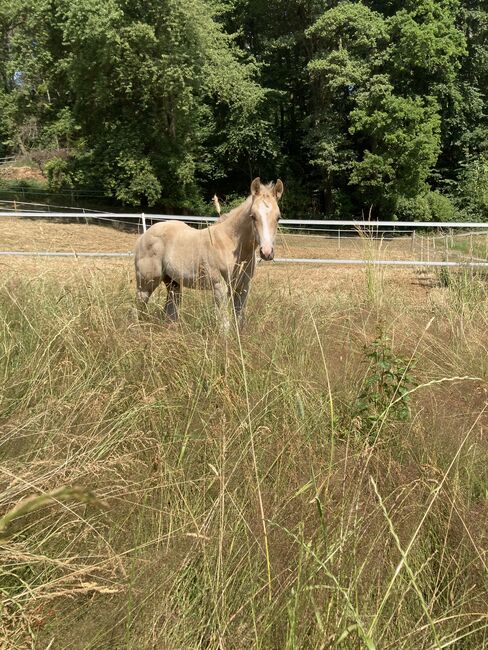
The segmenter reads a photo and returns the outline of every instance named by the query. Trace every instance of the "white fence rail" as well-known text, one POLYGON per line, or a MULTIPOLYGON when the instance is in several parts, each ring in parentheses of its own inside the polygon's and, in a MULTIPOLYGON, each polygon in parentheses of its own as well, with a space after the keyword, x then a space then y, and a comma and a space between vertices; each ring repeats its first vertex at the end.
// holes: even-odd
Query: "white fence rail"
MULTIPOLYGON (((488 268, 488 261, 478 261, 474 262, 468 261, 456 261, 414 260, 391 260, 359 259, 297 258, 275 258, 272 263, 287 263, 321 265, 367 265, 413 267, 439 267, 488 268)), ((134 253, 126 252, 74 252, 28 251, 0 251, 0 256, 44 257, 92 258, 117 258, 132 257, 134 253)), ((257 263, 262 261, 257 257, 257 263)))
MULTIPOLYGON (((281 219, 280 226, 286 228, 290 226, 299 226, 305 230, 310 226, 320 226, 325 228, 329 226, 350 226, 368 229, 373 229, 385 227, 393 230, 397 228, 422 229, 430 228, 459 229, 479 229, 488 231, 488 223, 480 222, 443 222, 421 221, 412 222, 406 221, 346 220, 315 220, 281 219)), ((139 213, 83 212, 76 213, 61 211, 21 211, 7 210, 0 213, 0 217, 37 218, 87 218, 102 219, 124 222, 129 219, 142 221, 143 217, 146 221, 169 220, 176 220, 191 223, 211 223, 217 220, 217 217, 206 216, 176 215, 139 213)))
MULTIPOLYGON (((487 240, 486 252, 488 257, 488 223, 474 222, 422 222, 351 220, 311 220, 283 219, 280 223, 280 228, 297 232, 302 231, 320 233, 320 237, 333 239, 340 244, 341 237, 356 237, 361 231, 371 239, 396 239, 384 235, 412 235, 412 253, 416 230, 421 229, 435 229, 447 231, 448 235, 443 236, 446 241, 446 255, 449 251, 447 239, 452 239, 455 230, 469 230, 468 235, 486 234, 487 240), (336 234, 332 237, 327 237, 331 232, 336 234)), ((166 220, 177 220, 192 224, 201 224, 208 225, 216 221, 216 217, 135 213, 81 212, 22 210, 2 209, 0 206, 0 220, 4 218, 67 219, 84 219, 88 222, 94 220, 127 224, 134 222, 141 224, 145 231, 148 222, 166 220)), ((410 267, 462 267, 467 268, 488 267, 488 259, 473 257, 472 250, 469 260, 441 260, 423 259, 394 260, 315 258, 275 258, 275 263, 288 263, 326 265, 370 265, 410 267)), ((0 256, 68 257, 75 258, 88 258, 103 257, 108 258, 129 257, 133 254, 127 252, 21 251, 8 251, 0 250, 0 256)))

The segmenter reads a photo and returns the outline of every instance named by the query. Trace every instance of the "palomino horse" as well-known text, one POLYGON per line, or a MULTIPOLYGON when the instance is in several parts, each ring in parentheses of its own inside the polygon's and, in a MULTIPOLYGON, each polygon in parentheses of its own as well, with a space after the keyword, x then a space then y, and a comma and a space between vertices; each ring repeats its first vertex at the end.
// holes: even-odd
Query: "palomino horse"
POLYGON ((237 319, 240 321, 255 267, 255 254, 258 247, 262 260, 272 260, 274 256, 274 244, 280 212, 278 202, 283 192, 283 184, 280 179, 274 184, 262 185, 259 177, 251 183, 251 194, 241 205, 221 217, 215 224, 201 230, 197 230, 179 221, 170 221, 154 224, 139 239, 135 247, 136 301, 140 315, 146 313, 148 300, 161 281, 165 283, 167 291, 165 310, 166 317, 173 321, 177 320, 182 287, 212 289, 223 329, 228 329, 230 324, 227 306, 227 297, 231 298, 237 319))

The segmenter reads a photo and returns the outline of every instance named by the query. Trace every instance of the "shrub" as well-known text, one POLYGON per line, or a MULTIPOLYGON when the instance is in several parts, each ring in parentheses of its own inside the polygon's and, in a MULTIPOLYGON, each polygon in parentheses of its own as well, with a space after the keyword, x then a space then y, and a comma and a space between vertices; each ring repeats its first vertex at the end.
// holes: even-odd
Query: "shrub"
POLYGON ((463 209, 467 212, 470 218, 476 220, 482 220, 488 218, 488 157, 484 156, 480 156, 479 158, 469 163, 466 167, 461 179, 461 200, 463 209))
POLYGON ((80 180, 78 174, 73 169, 72 163, 68 160, 56 157, 45 163, 44 168, 47 175, 49 188, 52 190, 57 191, 63 188, 67 188, 72 189, 76 187, 80 180))
POLYGON ((430 191, 425 194, 417 196, 413 198, 400 197, 398 201, 394 217, 400 221, 434 221, 447 222, 456 220, 458 213, 454 204, 448 196, 436 191, 430 191))
POLYGON ((419 195, 413 198, 400 197, 398 200, 394 218, 400 221, 431 221, 430 205, 425 196, 419 195))
POLYGON ((426 198, 429 207, 431 220, 434 221, 447 222, 456 220, 458 215, 455 206, 449 197, 436 191, 431 192, 427 193, 426 198))
POLYGON ((415 365, 414 361, 397 355, 392 348, 390 338, 380 334, 364 351, 365 356, 369 363, 368 371, 363 383, 362 389, 355 403, 355 411, 360 420, 360 429, 370 438, 374 439, 376 433, 375 426, 381 423, 386 414, 393 420, 404 421, 410 419, 409 396, 409 390, 416 384, 411 372, 415 365))

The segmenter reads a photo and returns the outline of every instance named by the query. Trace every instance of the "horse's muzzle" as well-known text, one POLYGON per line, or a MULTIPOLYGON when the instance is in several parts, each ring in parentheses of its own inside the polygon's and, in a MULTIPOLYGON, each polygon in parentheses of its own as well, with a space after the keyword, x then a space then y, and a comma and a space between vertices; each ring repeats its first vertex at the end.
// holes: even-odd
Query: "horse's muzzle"
POLYGON ((274 259, 274 249, 272 248, 267 249, 261 248, 260 247, 259 251, 261 259, 266 261, 270 261, 274 259))

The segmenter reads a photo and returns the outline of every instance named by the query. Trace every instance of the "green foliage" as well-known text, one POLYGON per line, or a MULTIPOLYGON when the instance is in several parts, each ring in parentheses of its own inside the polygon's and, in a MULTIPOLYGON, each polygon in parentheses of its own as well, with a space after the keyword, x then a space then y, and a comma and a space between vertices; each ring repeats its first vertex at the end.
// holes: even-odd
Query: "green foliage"
POLYGON ((137 158, 122 151, 117 157, 106 179, 107 186, 113 193, 117 199, 126 204, 142 204, 145 199, 150 207, 154 205, 160 197, 162 188, 149 161, 145 157, 137 158))
POLYGON ((412 198, 402 197, 398 198, 395 211, 395 219, 399 221, 427 221, 431 220, 429 203, 425 195, 419 195, 412 198))
POLYGON ((460 67, 460 57, 465 51, 465 39, 455 24, 455 4, 427 0, 420 3, 413 3, 390 16, 384 16, 360 3, 343 2, 325 12, 308 31, 309 35, 318 39, 318 52, 308 66, 311 74, 318 82, 320 101, 315 108, 315 136, 310 148, 316 152, 312 162, 322 168, 327 176, 332 172, 341 172, 342 182, 353 186, 363 210, 373 206, 382 216, 390 217, 399 197, 417 197, 428 189, 427 181, 436 164, 442 149, 442 114, 446 84, 452 84, 460 67))
POLYGON ((430 220, 438 222, 444 222, 455 221, 459 215, 453 202, 450 197, 437 191, 427 192, 426 197, 430 214, 430 220))
MULTIPOLYGON (((27 21, 16 28, 10 38, 13 52, 11 66, 16 71, 18 81, 9 95, 16 108, 16 125, 32 124, 30 140, 23 136, 18 146, 26 148, 36 145, 81 148, 91 159, 90 168, 75 156, 70 165, 85 184, 93 179, 121 202, 134 205, 153 205, 160 200, 177 203, 199 194, 198 180, 215 171, 211 155, 205 151, 210 141, 218 157, 225 157, 227 174, 231 158, 234 164, 256 165, 263 156, 276 155, 267 121, 258 115, 258 107, 267 94, 256 82, 257 69, 250 57, 240 50, 218 20, 218 7, 205 0, 151 2, 129 7, 121 0, 85 0, 75 3, 60 0, 53 5, 43 1, 34 7, 27 21)), ((60 172, 60 164, 55 164, 51 171, 60 172)), ((19 2, 19 12, 28 4, 19 2)))
POLYGON ((436 104, 428 98, 425 100, 419 97, 407 98, 396 96, 391 85, 387 81, 385 77, 381 76, 370 80, 368 90, 357 94, 356 107, 350 114, 351 121, 350 132, 354 134, 359 132, 371 142, 371 151, 365 149, 364 158, 353 165, 350 180, 351 184, 358 185, 369 203, 380 204, 382 200, 395 199, 397 195, 416 196, 426 188, 426 179, 436 160, 439 152, 439 118, 436 111, 436 104))
POLYGON ((436 192, 456 197, 458 210, 470 218, 486 218, 485 161, 488 144, 488 47, 486 40, 488 13, 482 0, 371 0, 332 2, 313 0, 270 1, 172 0, 127 3, 123 0, 11 0, 0 8, 0 155, 41 149, 54 157, 60 148, 72 155, 68 165, 48 164, 53 185, 96 187, 127 205, 193 209, 215 193, 242 192, 255 174, 270 179, 281 175, 303 202, 289 202, 290 209, 348 217, 369 213, 386 218, 415 205, 429 195, 429 210, 447 221, 452 208, 436 192))
POLYGON ((318 211, 318 205, 313 205, 308 194, 301 183, 292 181, 286 185, 286 190, 281 201, 280 206, 281 211, 294 218, 310 218, 310 214, 318 211))
POLYGON ((424 221, 445 222, 454 221, 460 219, 460 214, 450 197, 437 191, 431 191, 424 194, 419 194, 413 197, 406 197, 402 196, 397 200, 395 212, 395 219, 401 221, 424 221))
POLYGON ((461 66, 460 57, 466 53, 466 41, 462 32, 455 23, 460 3, 456 0, 407 0, 401 9, 388 20, 391 37, 395 45, 391 52, 391 64, 397 80, 416 92, 428 92, 440 84, 453 83, 461 66))
POLYGON ((488 219, 488 155, 484 154, 478 158, 469 162, 466 166, 461 176, 460 193, 463 206, 474 220, 484 220, 488 219))
POLYGON ((47 174, 49 188, 55 191, 65 188, 72 189, 80 185, 81 180, 80 175, 75 172, 69 161, 59 158, 53 158, 44 165, 44 169, 47 174))
POLYGON ((412 372, 415 366, 415 361, 411 358, 405 358, 398 355, 393 351, 391 343, 388 337, 380 334, 365 350, 364 354, 369 363, 368 370, 363 382, 362 388, 355 402, 353 409, 359 429, 373 440, 377 435, 376 426, 382 423, 386 417, 394 421, 405 421, 410 418, 409 397, 409 391, 417 384, 412 372))
MULTIPOLYGON (((308 141, 312 156, 311 163, 321 169, 329 181, 327 191, 332 194, 331 176, 338 173, 350 178, 357 154, 349 134, 355 131, 351 129, 350 114, 356 104, 357 94, 364 91, 374 70, 381 65, 388 39, 385 21, 379 13, 372 11, 360 3, 345 2, 325 12, 308 30, 307 34, 317 42, 317 55, 308 63, 308 70, 317 88, 317 101, 314 110, 314 126, 309 135, 308 141)), ((388 168, 388 163, 365 155, 367 169, 357 169, 357 181, 364 182, 373 189, 379 184, 388 183, 393 173, 388 168)))

